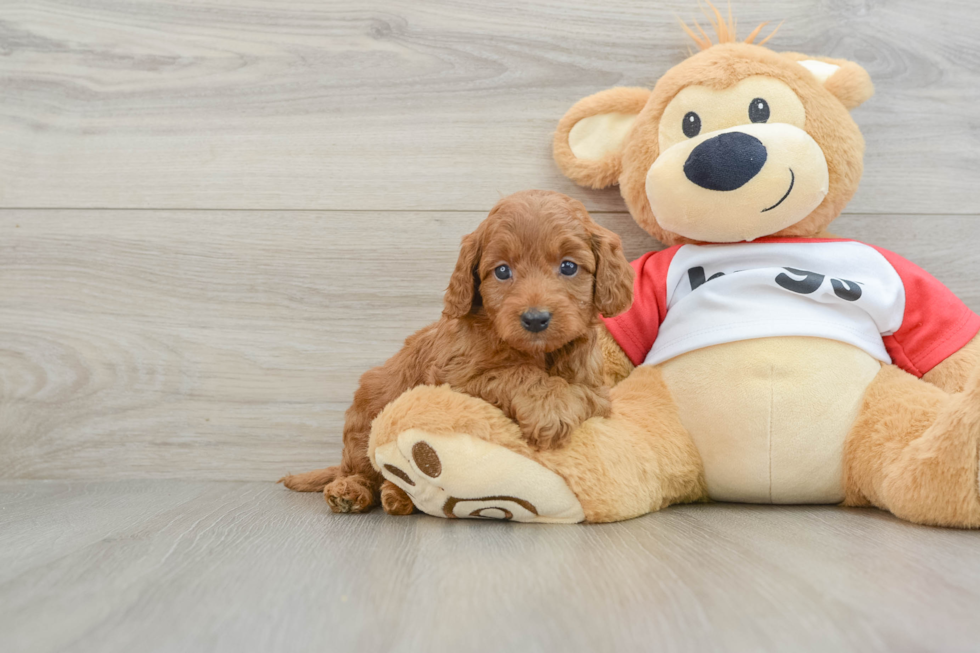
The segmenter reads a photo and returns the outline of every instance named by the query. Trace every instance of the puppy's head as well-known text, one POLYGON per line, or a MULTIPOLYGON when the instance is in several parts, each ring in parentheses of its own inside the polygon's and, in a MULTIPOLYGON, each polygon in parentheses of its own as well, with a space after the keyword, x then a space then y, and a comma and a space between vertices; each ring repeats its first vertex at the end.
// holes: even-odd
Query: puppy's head
POLYGON ((484 311, 500 337, 512 347, 527 352, 552 352, 582 335, 595 324, 599 314, 613 316, 626 310, 632 303, 633 270, 625 258, 618 236, 594 223, 581 203, 559 193, 544 191, 525 191, 501 199, 476 231, 464 237, 460 255, 446 294, 444 314, 448 317, 459 318, 484 311))

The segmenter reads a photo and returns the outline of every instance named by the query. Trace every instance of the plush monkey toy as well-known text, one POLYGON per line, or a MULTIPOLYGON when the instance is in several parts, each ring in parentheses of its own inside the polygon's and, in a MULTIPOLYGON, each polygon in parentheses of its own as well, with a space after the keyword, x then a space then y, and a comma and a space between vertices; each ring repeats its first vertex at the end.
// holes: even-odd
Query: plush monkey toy
POLYGON ((718 43, 688 30, 702 50, 668 71, 652 89, 614 88, 578 101, 560 121, 554 141, 555 159, 565 175, 582 185, 600 189, 617 183, 635 222, 670 248, 636 260, 635 302, 631 311, 607 321, 606 365, 614 381, 611 417, 588 420, 564 449, 541 452, 530 449, 513 423, 487 403, 443 388, 414 388, 387 407, 374 423, 370 452, 374 463, 426 513, 448 517, 492 517, 524 521, 601 522, 631 518, 675 503, 708 500, 762 503, 819 503, 878 507, 913 522, 979 528, 978 447, 980 435, 980 318, 929 274, 899 256, 869 244, 833 237, 823 231, 853 196, 862 172, 863 138, 848 112, 873 95, 869 75, 854 62, 773 51, 753 43, 759 28, 743 43, 716 11, 718 43))

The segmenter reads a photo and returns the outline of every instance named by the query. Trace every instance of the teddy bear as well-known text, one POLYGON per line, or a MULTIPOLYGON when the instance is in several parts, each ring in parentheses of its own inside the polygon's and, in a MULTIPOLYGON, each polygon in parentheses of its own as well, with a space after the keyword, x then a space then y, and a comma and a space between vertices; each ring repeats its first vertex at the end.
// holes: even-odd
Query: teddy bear
POLYGON ((685 28, 700 50, 666 72, 652 88, 613 88, 577 101, 559 122, 553 142, 555 162, 566 176, 584 187, 618 186, 635 223, 668 247, 635 260, 634 305, 628 312, 604 321, 603 350, 612 403, 611 416, 586 420, 562 449, 539 451, 526 444, 517 426, 492 405, 443 386, 412 388, 386 407, 373 423, 369 448, 373 464, 429 515, 562 523, 622 521, 679 503, 702 501, 873 506, 915 523, 967 528, 980 528, 980 336, 980 317, 927 272, 899 256, 873 245, 836 237, 825 231, 854 194, 862 174, 864 139, 848 112, 873 96, 873 86, 866 71, 851 61, 775 51, 756 41, 762 26, 739 42, 732 22, 714 13, 715 42, 698 26, 685 28))

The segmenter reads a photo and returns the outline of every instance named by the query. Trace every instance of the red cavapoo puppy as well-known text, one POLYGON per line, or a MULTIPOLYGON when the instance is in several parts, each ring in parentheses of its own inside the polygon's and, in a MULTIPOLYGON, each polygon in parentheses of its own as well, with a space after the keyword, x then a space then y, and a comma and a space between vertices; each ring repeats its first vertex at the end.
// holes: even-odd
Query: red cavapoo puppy
POLYGON ((464 237, 459 258, 445 294, 443 318, 409 337, 401 350, 386 363, 365 373, 345 418, 341 465, 280 479, 290 490, 323 492, 333 512, 366 512, 377 504, 379 496, 386 512, 406 515, 414 510, 410 498, 373 468, 367 454, 371 422, 386 405, 413 386, 449 384, 453 388, 492 403, 517 422, 529 444, 542 449, 560 447, 579 424, 592 416, 607 416, 610 408, 599 339, 600 315, 612 316, 627 310, 632 303, 633 270, 623 255, 620 237, 594 223, 581 203, 557 192, 523 191, 500 200, 474 232, 464 237))

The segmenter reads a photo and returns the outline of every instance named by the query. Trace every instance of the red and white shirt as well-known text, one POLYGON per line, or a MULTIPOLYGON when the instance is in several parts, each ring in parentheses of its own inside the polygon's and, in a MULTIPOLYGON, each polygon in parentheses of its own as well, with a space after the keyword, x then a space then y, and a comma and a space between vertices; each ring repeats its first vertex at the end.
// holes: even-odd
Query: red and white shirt
POLYGON ((634 364, 657 364, 687 352, 722 343, 773 336, 811 336, 841 341, 854 345, 880 361, 892 363, 919 377, 963 347, 980 331, 980 317, 930 274, 894 253, 852 240, 834 239, 766 238, 749 243, 706 245, 682 245, 647 254, 632 263, 636 271, 633 306, 626 313, 605 320, 606 326, 634 364))

